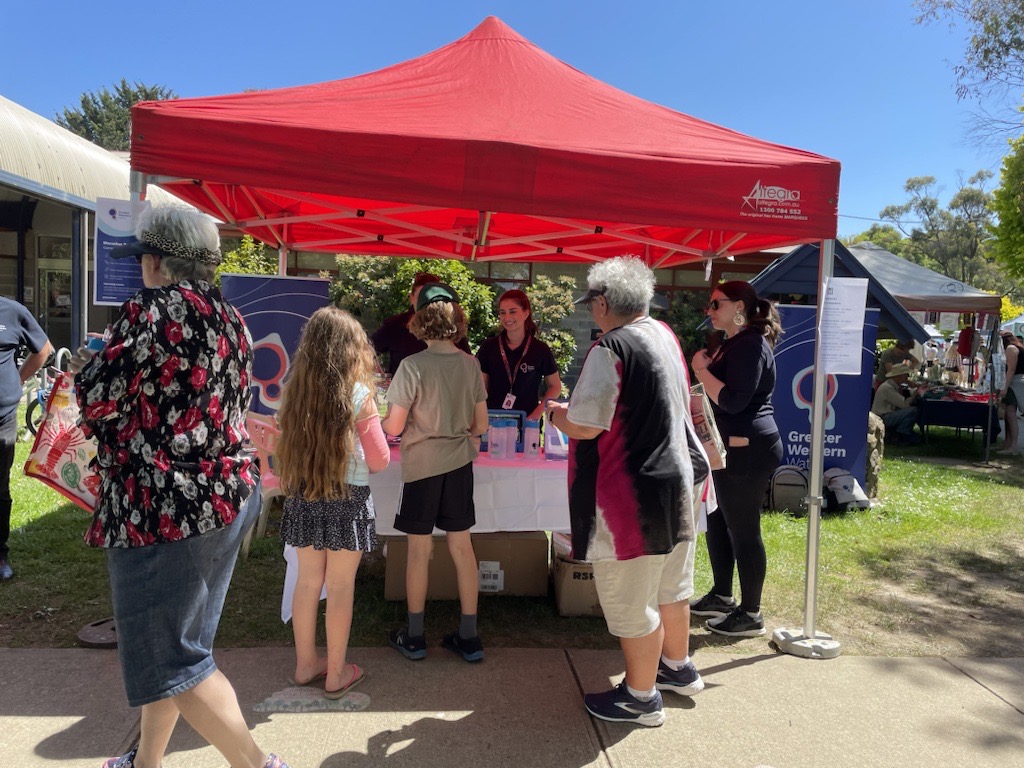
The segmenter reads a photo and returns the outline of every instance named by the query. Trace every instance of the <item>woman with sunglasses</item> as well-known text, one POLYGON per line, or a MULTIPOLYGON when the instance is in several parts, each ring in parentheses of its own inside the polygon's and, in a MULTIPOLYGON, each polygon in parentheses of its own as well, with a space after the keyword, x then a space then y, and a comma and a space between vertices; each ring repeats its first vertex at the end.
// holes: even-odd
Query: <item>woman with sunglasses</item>
POLYGON ((713 473, 719 509, 708 516, 707 543, 714 580, 713 590, 690 606, 692 614, 709 618, 707 626, 713 633, 746 638, 765 634, 765 625, 759 606, 768 563, 760 527, 760 515, 771 476, 782 460, 782 441, 774 419, 771 398, 777 380, 773 349, 781 331, 778 312, 769 301, 759 298, 749 282, 729 281, 714 288, 707 314, 712 325, 726 336, 720 347, 712 354, 705 348, 692 357, 693 372, 711 400, 717 425, 727 445, 726 467, 713 473), (740 602, 733 597, 733 571, 739 571, 740 602))

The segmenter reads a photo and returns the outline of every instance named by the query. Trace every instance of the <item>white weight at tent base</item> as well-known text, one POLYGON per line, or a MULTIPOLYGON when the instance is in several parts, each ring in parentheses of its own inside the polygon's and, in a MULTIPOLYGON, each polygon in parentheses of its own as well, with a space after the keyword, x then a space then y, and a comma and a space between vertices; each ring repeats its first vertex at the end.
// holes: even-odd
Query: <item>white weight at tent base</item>
POLYGON ((801 629, 788 629, 780 628, 773 631, 772 638, 779 649, 791 655, 817 659, 829 659, 839 657, 841 649, 840 643, 825 633, 817 632, 813 638, 803 635, 801 629))

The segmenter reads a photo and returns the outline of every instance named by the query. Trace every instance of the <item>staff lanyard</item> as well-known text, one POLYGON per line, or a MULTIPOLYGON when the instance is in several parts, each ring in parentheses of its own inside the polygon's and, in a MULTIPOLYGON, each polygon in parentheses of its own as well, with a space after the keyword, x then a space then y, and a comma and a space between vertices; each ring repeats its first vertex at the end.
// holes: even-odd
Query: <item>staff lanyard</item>
MULTIPOLYGON (((509 363, 504 343, 499 335, 498 343, 500 352, 509 382, 509 388, 510 394, 514 384, 515 380, 519 372, 521 365, 517 365, 514 372, 509 363)), ((532 336, 527 336, 522 354, 519 359, 520 364, 525 360, 530 344, 532 340, 532 336)))

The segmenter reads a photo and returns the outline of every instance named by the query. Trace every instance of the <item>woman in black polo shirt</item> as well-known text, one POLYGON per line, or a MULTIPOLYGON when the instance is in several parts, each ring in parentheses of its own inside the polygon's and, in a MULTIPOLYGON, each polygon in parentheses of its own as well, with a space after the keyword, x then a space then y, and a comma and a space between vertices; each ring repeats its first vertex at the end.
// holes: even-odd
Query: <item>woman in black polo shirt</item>
POLYGON ((558 397, 562 391, 557 365, 550 348, 535 336, 536 326, 532 319, 529 299, 522 290, 510 290, 503 293, 499 300, 499 319, 502 329, 499 334, 484 341, 477 352, 487 393, 487 409, 517 410, 526 412, 528 419, 537 420, 543 413, 543 405, 546 400, 558 397), (540 394, 543 385, 545 394, 540 394))

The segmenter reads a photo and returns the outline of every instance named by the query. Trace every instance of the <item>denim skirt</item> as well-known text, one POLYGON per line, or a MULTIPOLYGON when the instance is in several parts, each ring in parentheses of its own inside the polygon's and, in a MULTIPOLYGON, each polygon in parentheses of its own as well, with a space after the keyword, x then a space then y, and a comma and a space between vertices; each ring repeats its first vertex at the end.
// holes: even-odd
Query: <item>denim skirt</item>
POLYGON ((226 527, 178 541, 131 548, 107 548, 107 559, 122 675, 129 705, 135 707, 177 695, 199 684, 216 670, 211 651, 243 535, 255 521, 260 509, 260 493, 254 492, 244 504, 239 515, 226 527))

